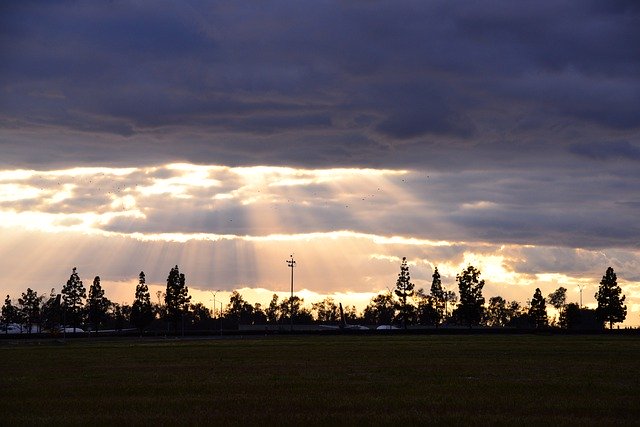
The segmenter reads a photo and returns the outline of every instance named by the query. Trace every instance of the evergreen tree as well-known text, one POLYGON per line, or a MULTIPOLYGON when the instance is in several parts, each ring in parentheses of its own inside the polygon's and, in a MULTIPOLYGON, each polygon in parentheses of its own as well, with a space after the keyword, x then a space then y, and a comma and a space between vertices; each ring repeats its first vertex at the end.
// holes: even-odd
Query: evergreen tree
POLYGON ((39 324, 40 320, 40 308, 42 297, 38 296, 36 291, 28 288, 26 292, 22 294, 18 301, 20 307, 21 317, 24 322, 27 329, 28 333, 32 333, 32 328, 34 324, 39 324))
POLYGON ((484 280, 479 280, 480 271, 471 265, 460 274, 456 276, 459 288, 460 301, 455 311, 456 316, 462 323, 471 327, 475 325, 479 325, 483 319, 485 298, 482 295, 482 289, 485 283, 484 280))
POLYGON ((608 322, 611 330, 613 323, 622 322, 626 319, 627 308, 624 302, 626 297, 623 294, 621 297, 621 289, 617 283, 617 277, 612 268, 608 267, 605 274, 602 278, 598 291, 595 295, 598 305, 596 309, 596 315, 599 321, 604 323, 608 322))
POLYGON ((17 318, 17 307, 13 306, 9 295, 7 295, 3 306, 1 312, 2 322, 5 333, 8 333, 8 328, 10 324, 16 322, 17 318))
POLYGON ((61 295, 56 293, 54 288, 52 288, 48 299, 43 305, 41 311, 41 322, 44 329, 52 332, 57 333, 62 320, 61 305, 61 295))
POLYGON ((111 305, 111 301, 104 296, 104 291, 101 286, 100 281, 100 277, 96 276, 91 286, 90 285, 87 303, 87 307, 88 323, 92 326, 93 330, 98 331, 101 323, 103 323, 106 319, 108 310, 111 305))
POLYGON ((64 309, 65 320, 73 326, 74 333, 82 320, 83 299, 86 298, 86 290, 78 274, 75 266, 69 279, 63 287, 61 291, 64 309))
POLYGON ((419 325, 435 326, 437 327, 441 320, 442 316, 438 309, 438 300, 431 294, 426 294, 421 287, 416 293, 415 298, 417 306, 416 313, 416 319, 419 325))
POLYGON ((548 322, 545 298, 543 297, 539 288, 536 288, 535 292, 532 299, 530 303, 529 314, 530 319, 535 328, 539 328, 547 326, 548 322))
POLYGON ((178 331, 178 323, 182 318, 183 315, 187 312, 191 298, 188 294, 188 289, 185 283, 185 275, 180 273, 177 264, 170 272, 167 281, 165 300, 167 319, 173 321, 175 333, 178 331))
POLYGON ((441 323, 445 316, 444 312, 445 304, 445 293, 442 287, 441 277, 438 271, 438 267, 435 267, 434 272, 432 276, 432 282, 430 290, 431 296, 433 299, 434 307, 437 317, 435 324, 437 326, 441 323))
POLYGON ((413 306, 408 302, 408 298, 413 295, 414 284, 410 280, 409 266, 408 268, 406 257, 403 257, 400 272, 397 279, 395 291, 395 295, 399 298, 400 302, 398 306, 402 320, 403 327, 407 329, 407 322, 412 311, 413 306))
POLYGON ((140 272, 139 277, 139 283, 136 287, 134 302, 132 306, 131 319, 132 324, 142 333, 145 328, 150 325, 154 318, 154 314, 149 292, 144 272, 140 272))

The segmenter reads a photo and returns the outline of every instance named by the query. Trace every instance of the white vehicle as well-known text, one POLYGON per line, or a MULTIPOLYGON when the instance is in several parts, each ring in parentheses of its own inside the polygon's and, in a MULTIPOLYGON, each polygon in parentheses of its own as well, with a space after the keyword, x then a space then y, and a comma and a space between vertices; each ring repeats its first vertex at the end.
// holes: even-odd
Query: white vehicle
POLYGON ((398 330, 401 329, 397 327, 392 325, 381 325, 377 327, 376 330, 398 330))

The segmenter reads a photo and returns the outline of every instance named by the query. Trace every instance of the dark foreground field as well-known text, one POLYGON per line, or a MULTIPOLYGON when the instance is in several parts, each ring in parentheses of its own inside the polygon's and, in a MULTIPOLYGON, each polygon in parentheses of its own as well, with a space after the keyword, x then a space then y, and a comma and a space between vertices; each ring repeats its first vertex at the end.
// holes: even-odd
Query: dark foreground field
POLYGON ((128 341, 8 342, 0 343, 0 425, 65 424, 254 424, 434 424, 496 424, 601 425, 640 424, 640 338, 596 336, 314 336, 185 341, 128 341))

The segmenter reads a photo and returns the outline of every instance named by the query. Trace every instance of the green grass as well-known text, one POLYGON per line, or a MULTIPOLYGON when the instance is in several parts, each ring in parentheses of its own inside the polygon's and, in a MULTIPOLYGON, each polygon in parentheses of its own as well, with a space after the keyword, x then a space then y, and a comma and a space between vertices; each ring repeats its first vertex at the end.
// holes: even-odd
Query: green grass
POLYGON ((316 425, 339 424, 500 424, 619 425, 640 423, 640 338, 596 336, 384 336, 278 337, 191 341, 186 340, 146 341, 82 341, 0 344, 0 425, 64 424, 208 424, 312 424, 316 425))

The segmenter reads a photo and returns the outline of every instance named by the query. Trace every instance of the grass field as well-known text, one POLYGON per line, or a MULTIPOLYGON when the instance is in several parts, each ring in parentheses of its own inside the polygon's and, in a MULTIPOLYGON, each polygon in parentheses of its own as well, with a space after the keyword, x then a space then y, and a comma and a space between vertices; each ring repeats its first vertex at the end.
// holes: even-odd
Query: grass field
POLYGON ((276 337, 210 340, 121 341, 0 342, 0 425, 66 424, 192 424, 293 424, 457 424, 640 425, 640 337, 575 336, 426 336, 346 336, 276 337))

